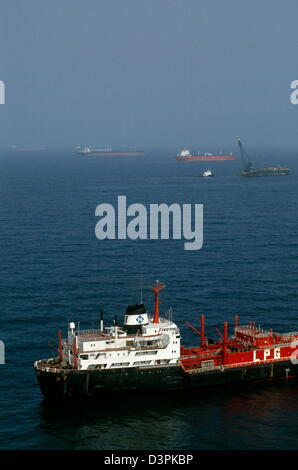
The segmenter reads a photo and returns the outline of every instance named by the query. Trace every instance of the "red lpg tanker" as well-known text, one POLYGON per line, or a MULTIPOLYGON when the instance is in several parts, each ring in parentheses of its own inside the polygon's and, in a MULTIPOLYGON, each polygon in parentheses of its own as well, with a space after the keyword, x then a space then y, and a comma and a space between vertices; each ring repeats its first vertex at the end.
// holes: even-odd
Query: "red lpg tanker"
POLYGON ((296 346, 298 339, 298 332, 276 333, 271 330, 265 331, 252 322, 240 327, 237 314, 229 335, 228 323, 224 322, 222 334, 218 329, 219 341, 211 343, 205 335, 204 315, 201 315, 200 331, 185 321, 200 337, 200 344, 193 347, 180 346, 180 332, 178 327, 172 320, 171 310, 167 316, 159 316, 159 293, 166 286, 158 281, 152 288, 155 296, 154 316, 149 315, 143 303, 131 305, 126 309, 123 323, 119 324, 116 316, 112 327, 104 327, 102 313, 96 330, 80 330, 73 322, 69 322, 67 338, 63 339, 61 331, 58 332, 59 344, 57 357, 35 361, 34 367, 41 390, 45 397, 53 398, 95 396, 105 392, 124 390, 139 391, 185 390, 234 383, 254 383, 278 379, 285 380, 298 376, 298 364, 296 346))
POLYGON ((193 153, 187 148, 183 148, 176 156, 176 160, 181 161, 218 161, 233 160, 237 157, 231 153, 227 155, 228 154, 222 154, 222 151, 218 154, 214 154, 206 152, 204 153, 191 154, 193 153))

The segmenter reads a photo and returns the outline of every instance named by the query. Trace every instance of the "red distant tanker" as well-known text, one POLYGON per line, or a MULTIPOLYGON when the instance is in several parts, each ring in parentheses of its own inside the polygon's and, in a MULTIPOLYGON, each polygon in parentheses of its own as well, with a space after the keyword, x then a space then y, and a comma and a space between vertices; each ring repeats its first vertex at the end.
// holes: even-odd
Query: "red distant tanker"
POLYGON ((190 150, 187 148, 183 148, 176 156, 176 160, 181 161, 214 161, 233 160, 237 157, 231 153, 228 155, 220 153, 219 155, 206 152, 204 153, 192 154, 190 150))

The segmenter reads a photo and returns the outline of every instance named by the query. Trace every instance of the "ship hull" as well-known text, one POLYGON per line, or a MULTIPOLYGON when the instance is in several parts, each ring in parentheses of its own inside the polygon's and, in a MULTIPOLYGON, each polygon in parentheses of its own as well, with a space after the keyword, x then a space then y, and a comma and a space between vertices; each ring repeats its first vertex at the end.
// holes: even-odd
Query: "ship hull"
POLYGON ((66 397, 95 396, 104 392, 117 391, 139 391, 172 390, 182 390, 184 387, 184 379, 181 368, 177 366, 172 367, 141 368, 122 368, 103 370, 61 370, 60 372, 46 371, 35 369, 38 381, 42 392, 45 397, 60 398, 66 397))
POLYGON ((176 158, 176 160, 181 161, 189 161, 187 162, 194 161, 217 161, 234 160, 236 157, 232 155, 219 155, 205 156, 201 155, 187 156, 179 156, 179 154, 176 158))
POLYGON ((144 152, 99 152, 93 151, 95 152, 90 151, 92 152, 79 152, 79 155, 84 156, 127 156, 144 156, 144 152))
POLYGON ((105 392, 120 391, 148 392, 153 391, 178 391, 233 384, 266 382, 276 380, 287 380, 298 376, 298 365, 294 364, 289 360, 256 364, 248 366, 226 367, 222 366, 211 370, 194 369, 186 372, 181 366, 165 366, 146 368, 123 368, 103 370, 87 370, 59 369, 41 368, 36 364, 35 370, 42 393, 46 398, 89 397, 100 395, 105 392))
POLYGON ((246 172, 244 171, 240 173, 240 176, 251 177, 255 177, 274 176, 288 176, 289 174, 289 170, 285 170, 269 171, 256 170, 254 171, 246 172))

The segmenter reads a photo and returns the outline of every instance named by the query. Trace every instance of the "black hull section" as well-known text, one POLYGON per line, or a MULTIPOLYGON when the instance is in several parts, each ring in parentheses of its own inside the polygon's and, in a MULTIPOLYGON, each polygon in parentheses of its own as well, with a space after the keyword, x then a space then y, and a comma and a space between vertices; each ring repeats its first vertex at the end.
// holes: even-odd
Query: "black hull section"
POLYGON ((262 364, 245 367, 224 368, 198 372, 186 372, 179 366, 171 366, 148 368, 128 368, 108 370, 89 370, 79 371, 71 370, 47 371, 36 368, 36 374, 43 395, 48 398, 81 397, 90 397, 99 395, 105 392, 118 391, 136 391, 141 392, 197 389, 197 388, 218 386, 227 384, 254 383, 276 380, 287 380, 298 376, 298 365, 293 364, 289 361, 262 364))
POLYGON ((143 391, 170 390, 182 390, 184 387, 184 376, 180 367, 176 366, 172 367, 163 367, 147 369, 133 368, 121 368, 109 370, 84 370, 82 371, 66 370, 59 372, 51 372, 36 370, 37 378, 42 392, 45 397, 67 397, 90 396, 95 396, 104 392, 115 391, 143 391))

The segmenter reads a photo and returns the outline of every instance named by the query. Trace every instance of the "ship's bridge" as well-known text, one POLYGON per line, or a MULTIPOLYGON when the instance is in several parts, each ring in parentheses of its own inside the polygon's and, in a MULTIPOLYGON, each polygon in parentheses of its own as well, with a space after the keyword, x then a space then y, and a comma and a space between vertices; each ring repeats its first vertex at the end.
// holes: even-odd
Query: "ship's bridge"
POLYGON ((185 149, 182 149, 180 153, 179 152, 178 156, 186 157, 187 156, 191 156, 191 153, 189 149, 187 148, 183 148, 185 149))

